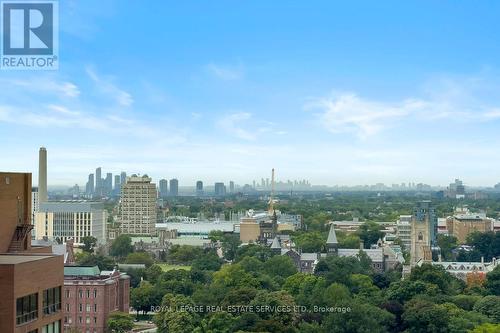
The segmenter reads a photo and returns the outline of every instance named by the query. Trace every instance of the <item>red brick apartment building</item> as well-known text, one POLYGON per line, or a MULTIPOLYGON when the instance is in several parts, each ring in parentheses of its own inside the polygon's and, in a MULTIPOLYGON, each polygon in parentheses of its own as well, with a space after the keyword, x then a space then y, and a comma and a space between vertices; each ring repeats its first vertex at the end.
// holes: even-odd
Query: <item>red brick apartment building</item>
POLYGON ((0 333, 60 333, 62 329, 62 320, 61 299, 64 280, 64 265, 62 256, 52 255, 50 247, 31 247, 31 233, 32 227, 30 222, 31 210, 31 173, 8 173, 0 172, 0 333))
POLYGON ((66 266, 64 269, 64 286, 62 298, 63 313, 63 323, 64 331, 69 331, 70 328, 77 328, 77 331, 83 333, 105 333, 106 323, 110 313, 117 311, 129 313, 129 299, 130 277, 125 274, 115 270, 111 271, 100 271, 97 266, 66 266))

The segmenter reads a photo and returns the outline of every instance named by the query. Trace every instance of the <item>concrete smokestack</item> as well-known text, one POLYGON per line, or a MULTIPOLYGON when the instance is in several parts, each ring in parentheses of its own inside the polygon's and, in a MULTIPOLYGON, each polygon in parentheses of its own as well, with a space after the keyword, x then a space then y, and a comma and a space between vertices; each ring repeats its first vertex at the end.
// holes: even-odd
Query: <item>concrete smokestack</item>
POLYGON ((45 147, 41 147, 39 151, 39 166, 38 189, 38 193, 39 203, 47 202, 48 200, 47 185, 47 151, 45 147))

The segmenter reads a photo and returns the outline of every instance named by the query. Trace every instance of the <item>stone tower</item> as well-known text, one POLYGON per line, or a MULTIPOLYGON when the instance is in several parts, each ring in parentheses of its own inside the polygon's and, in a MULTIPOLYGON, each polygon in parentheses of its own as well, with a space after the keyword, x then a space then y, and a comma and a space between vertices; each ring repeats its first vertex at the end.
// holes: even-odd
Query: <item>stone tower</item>
POLYGON ((435 241, 437 225, 437 219, 433 208, 430 201, 423 201, 418 203, 411 220, 411 247, 410 251, 411 259, 411 266, 415 266, 420 261, 432 261, 432 252, 431 248, 435 241))
POLYGON ((327 250, 327 255, 337 255, 338 253, 338 243, 336 235, 334 228, 334 224, 332 223, 331 222, 329 232, 326 244, 327 250))

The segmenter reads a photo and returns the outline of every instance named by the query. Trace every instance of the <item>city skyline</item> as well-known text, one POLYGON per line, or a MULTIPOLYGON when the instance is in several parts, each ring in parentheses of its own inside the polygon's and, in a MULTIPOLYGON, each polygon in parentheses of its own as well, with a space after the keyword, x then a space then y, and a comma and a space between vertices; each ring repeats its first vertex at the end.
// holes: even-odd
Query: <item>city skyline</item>
POLYGON ((41 145, 49 149, 48 176, 50 185, 84 184, 85 176, 98 164, 109 170, 145 173, 157 179, 168 177, 193 185, 199 178, 208 183, 233 180, 239 184, 252 183, 276 167, 280 180, 306 178, 313 184, 348 185, 383 183, 388 184, 412 181, 445 186, 454 178, 461 178, 471 186, 492 186, 500 181, 495 165, 500 164, 497 148, 500 143, 500 100, 498 96, 500 61, 496 32, 500 24, 496 18, 500 4, 478 4, 428 3, 427 7, 412 3, 378 3, 334 4, 324 1, 313 6, 297 3, 255 1, 234 7, 223 1, 216 4, 179 3, 172 5, 156 2, 145 8, 119 2, 65 1, 60 4, 60 69, 53 73, 3 71, 0 80, 0 137, 6 158, 0 161, 0 170, 32 172, 36 181, 37 159, 36 152, 41 145), (22 138, 18 133, 37 133, 22 138))

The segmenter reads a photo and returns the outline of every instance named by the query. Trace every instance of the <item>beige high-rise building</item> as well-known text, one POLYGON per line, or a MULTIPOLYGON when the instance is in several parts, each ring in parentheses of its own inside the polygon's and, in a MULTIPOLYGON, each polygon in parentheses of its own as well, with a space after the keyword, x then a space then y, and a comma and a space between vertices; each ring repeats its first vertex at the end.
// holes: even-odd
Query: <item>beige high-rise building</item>
POLYGON ((126 179, 126 183, 122 185, 120 205, 120 230, 122 234, 145 235, 155 233, 155 225, 157 218, 157 191, 156 186, 147 175, 141 176, 132 175, 126 179))

